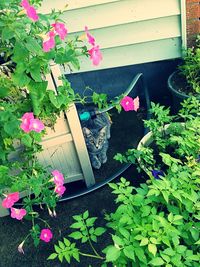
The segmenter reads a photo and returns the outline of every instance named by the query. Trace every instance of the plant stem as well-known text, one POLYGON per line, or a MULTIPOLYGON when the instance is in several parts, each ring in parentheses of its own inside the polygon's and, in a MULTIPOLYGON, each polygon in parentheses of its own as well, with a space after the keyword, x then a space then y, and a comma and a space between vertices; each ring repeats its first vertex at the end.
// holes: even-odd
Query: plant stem
POLYGON ((95 254, 96 256, 101 258, 101 257, 96 250, 93 245, 91 241, 89 233, 88 228, 85 222, 84 220, 84 222, 85 226, 87 231, 88 239, 90 246, 95 254))
POLYGON ((50 228, 51 228, 49 224, 44 220, 38 217, 37 219, 41 221, 50 228))
POLYGON ((101 255, 94 255, 80 252, 78 253, 83 256, 95 258, 103 260, 106 258, 99 256, 101 255))

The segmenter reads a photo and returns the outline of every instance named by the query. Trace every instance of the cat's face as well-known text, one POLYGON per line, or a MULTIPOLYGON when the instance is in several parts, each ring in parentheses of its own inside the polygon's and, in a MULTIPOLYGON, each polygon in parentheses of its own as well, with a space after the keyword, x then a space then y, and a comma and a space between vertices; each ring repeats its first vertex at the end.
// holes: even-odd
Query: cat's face
POLYGON ((106 127, 103 127, 100 131, 95 133, 88 129, 89 128, 83 127, 83 132, 85 139, 88 150, 92 152, 96 152, 102 149, 103 145, 106 140, 106 127))

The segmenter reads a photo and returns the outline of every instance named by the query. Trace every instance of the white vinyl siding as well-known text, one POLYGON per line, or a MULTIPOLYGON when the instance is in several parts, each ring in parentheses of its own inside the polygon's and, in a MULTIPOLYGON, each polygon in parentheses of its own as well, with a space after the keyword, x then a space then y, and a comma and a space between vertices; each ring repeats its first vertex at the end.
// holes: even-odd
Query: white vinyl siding
POLYGON ((97 68, 93 66, 89 59, 81 59, 81 72, 86 71, 137 64, 181 57, 182 48, 182 38, 184 32, 182 20, 181 7, 183 8, 183 0, 117 0, 87 0, 81 1, 68 0, 52 1, 46 0, 42 9, 43 12, 49 12, 51 8, 61 9, 67 2, 68 6, 62 17, 65 22, 69 32, 68 39, 75 35, 82 35, 85 25, 87 25, 91 33, 96 39, 102 50, 103 60, 97 68))

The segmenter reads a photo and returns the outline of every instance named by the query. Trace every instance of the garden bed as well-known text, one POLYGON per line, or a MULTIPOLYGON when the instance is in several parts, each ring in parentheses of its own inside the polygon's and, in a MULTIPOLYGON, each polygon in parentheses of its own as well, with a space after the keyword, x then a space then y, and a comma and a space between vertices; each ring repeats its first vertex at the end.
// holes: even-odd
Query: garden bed
MULTIPOLYGON (((17 250, 18 245, 23 241, 24 236, 26 236, 30 228, 31 222, 25 221, 19 222, 9 217, 1 218, 0 223, 0 239, 4 241, 0 244, 0 267, 14 267, 25 267, 32 266, 30 267, 70 266, 65 263, 63 263, 47 261, 48 256, 53 252, 53 244, 57 243, 57 241, 71 232, 69 226, 72 222, 72 216, 84 212, 87 208, 91 216, 94 216, 98 217, 98 225, 103 227, 105 222, 103 218, 104 213, 114 211, 115 207, 114 201, 115 197, 111 192, 112 190, 107 186, 106 186, 94 192, 70 201, 59 203, 56 210, 57 214, 57 218, 51 218, 46 210, 41 212, 41 217, 47 221, 52 227, 54 234, 53 241, 47 244, 41 243, 39 247, 35 248, 32 243, 27 242, 24 250, 25 254, 24 255, 20 254, 17 250)), ((97 183, 101 182, 121 169, 122 165, 112 157, 118 152, 124 153, 129 147, 136 147, 140 139, 143 135, 143 124, 141 118, 145 116, 142 109, 139 113, 133 112, 123 112, 120 114, 112 110, 111 114, 113 123, 111 129, 111 136, 108 154, 108 162, 99 170, 95 170, 94 172, 97 183)), ((81 182, 76 182, 68 185, 64 197, 77 192, 84 188, 84 184, 81 182)), ((132 181, 135 185, 139 184, 138 175, 135 168, 131 167, 122 175, 132 181)), ((81 264, 83 267, 91 265, 92 266, 100 266, 100 261, 89 258, 83 258, 81 264)), ((104 235, 100 239, 96 248, 100 250, 110 242, 110 235, 104 235)), ((73 262, 71 266, 76 267, 80 266, 80 264, 73 262)), ((83 246, 83 250, 87 252, 87 246, 83 246)), ((119 181, 118 177, 115 182, 119 181)))

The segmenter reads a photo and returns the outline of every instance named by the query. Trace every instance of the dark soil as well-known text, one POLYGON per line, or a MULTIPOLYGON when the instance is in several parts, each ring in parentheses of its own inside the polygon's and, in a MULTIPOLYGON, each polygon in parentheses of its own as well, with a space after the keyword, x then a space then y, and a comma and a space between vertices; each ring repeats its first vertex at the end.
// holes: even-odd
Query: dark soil
MULTIPOLYGON (((71 233, 70 225, 73 221, 72 216, 83 212, 88 209, 91 217, 92 216, 98 217, 98 226, 105 226, 104 215, 105 212, 110 213, 115 210, 116 207, 114 202, 115 196, 111 193, 111 189, 107 185, 87 195, 69 201, 58 203, 56 211, 57 213, 57 218, 51 218, 46 210, 40 210, 41 218, 47 220, 51 227, 54 235, 52 241, 48 243, 41 242, 39 246, 35 248, 31 240, 24 245, 25 254, 20 254, 17 250, 18 245, 21 243, 31 227, 31 222, 23 220, 25 221, 20 222, 9 217, 0 218, 0 267, 54 267, 71 266, 76 267, 101 266, 101 262, 90 258, 82 257, 80 263, 73 261, 70 265, 66 263, 61 264, 58 260, 51 261, 47 261, 48 256, 53 252, 53 246, 59 240, 71 233)), ((112 117, 113 123, 112 128, 109 155, 108 154, 109 161, 99 170, 94 172, 98 181, 102 181, 105 178, 120 170, 121 166, 119 163, 113 160, 113 156, 118 152, 124 152, 130 147, 135 147, 140 139, 143 135, 143 126, 141 118, 142 113, 128 112, 124 112, 120 117, 115 113, 112 117)), ((135 168, 131 166, 122 176, 128 179, 137 187, 142 181, 135 168)), ((95 247, 99 252, 110 243, 111 237, 110 233, 103 235, 99 240, 98 244, 95 244, 95 247)), ((73 188, 74 191, 79 190, 82 184, 78 183, 74 183, 68 186, 67 194, 70 194, 70 188, 73 188)), ((87 246, 81 244, 80 249, 84 252, 90 252, 87 246)), ((114 182, 118 182, 120 177, 119 177, 114 180, 114 182)))

